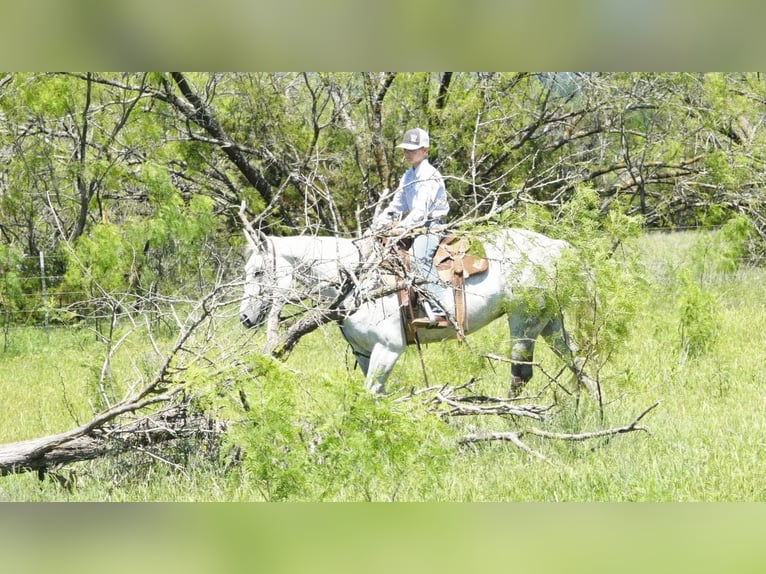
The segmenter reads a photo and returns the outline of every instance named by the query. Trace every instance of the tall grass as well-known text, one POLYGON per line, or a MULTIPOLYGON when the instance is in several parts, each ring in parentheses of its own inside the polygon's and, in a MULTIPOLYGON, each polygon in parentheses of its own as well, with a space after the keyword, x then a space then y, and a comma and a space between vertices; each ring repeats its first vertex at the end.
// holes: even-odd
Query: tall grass
MULTIPOLYGON (((256 352, 239 358, 248 363, 247 376, 231 375, 211 393, 210 405, 233 416, 234 421, 218 459, 212 460, 202 452, 187 452, 182 464, 171 464, 134 452, 115 459, 71 465, 79 480, 71 491, 30 474, 0 478, 0 500, 271 500, 592 501, 765 501, 762 477, 766 468, 766 400, 762 355, 766 344, 764 270, 747 266, 707 268, 704 274, 691 275, 695 288, 715 302, 716 312, 709 317, 688 314, 688 286, 682 282, 684 270, 700 271, 700 244, 711 237, 690 232, 644 235, 638 245, 646 276, 646 290, 626 338, 599 372, 605 397, 603 422, 593 404, 583 399, 577 411, 567 399, 550 424, 554 430, 581 431, 627 424, 656 400, 662 403, 641 422, 646 430, 581 443, 555 442, 525 435, 528 445, 546 454, 550 462, 541 462, 509 444, 494 442, 460 447, 456 441, 467 432, 481 426, 502 432, 527 423, 503 417, 464 417, 440 420, 418 402, 370 398, 361 388, 363 379, 337 330, 332 324, 303 339, 285 365, 264 359, 256 352), (683 332, 709 326, 716 335, 696 342, 692 353, 683 332), (244 458, 237 466, 223 467, 234 446, 244 449, 244 458), (252 410, 237 410, 237 390, 246 395, 252 410)), ((7 442, 63 430, 90 413, 94 394, 92 386, 103 351, 90 332, 55 330, 48 341, 40 331, 14 331, 10 350, 0 357, 0 441, 7 442)), ((469 345, 435 344, 424 349, 427 382, 459 384, 475 376, 479 392, 501 395, 508 391, 509 365, 489 362, 481 354, 508 354, 508 329, 502 320, 469 337, 469 345)), ((395 397, 426 384, 417 351, 413 347, 402 357, 388 384, 395 397)), ((558 359, 541 343, 536 357, 550 372, 558 369, 558 359)), ((237 346, 246 335, 234 323, 220 333, 237 346)), ((529 393, 541 389, 547 382, 538 372, 530 383, 529 393)))

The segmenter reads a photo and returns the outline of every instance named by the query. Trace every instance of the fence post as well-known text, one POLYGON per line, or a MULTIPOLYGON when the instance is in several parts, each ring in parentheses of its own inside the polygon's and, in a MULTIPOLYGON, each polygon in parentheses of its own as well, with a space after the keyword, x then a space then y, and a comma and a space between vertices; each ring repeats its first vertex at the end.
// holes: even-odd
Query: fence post
POLYGON ((44 253, 41 249, 39 253, 41 280, 41 291, 44 310, 44 325, 46 337, 49 338, 48 324, 49 322, 49 311, 48 307, 46 283, 45 264, 44 253))

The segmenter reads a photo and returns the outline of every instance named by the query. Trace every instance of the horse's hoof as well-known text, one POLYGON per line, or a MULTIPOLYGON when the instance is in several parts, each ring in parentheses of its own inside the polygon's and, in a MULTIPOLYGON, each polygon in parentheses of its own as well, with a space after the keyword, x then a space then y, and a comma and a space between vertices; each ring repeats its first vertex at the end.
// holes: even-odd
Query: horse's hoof
POLYGON ((377 396, 383 395, 385 393, 385 389, 384 385, 377 383, 378 384, 374 384, 366 386, 367 389, 372 395, 377 396))
POLYGON ((512 378, 510 387, 508 395, 509 398, 514 398, 518 397, 521 391, 526 383, 522 378, 514 376, 512 378))

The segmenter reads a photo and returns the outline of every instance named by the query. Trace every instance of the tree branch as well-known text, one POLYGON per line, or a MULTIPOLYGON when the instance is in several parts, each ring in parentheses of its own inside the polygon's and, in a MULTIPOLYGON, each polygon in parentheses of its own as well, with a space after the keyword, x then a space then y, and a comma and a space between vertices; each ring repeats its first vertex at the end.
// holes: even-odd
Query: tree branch
POLYGON ((234 143, 217 120, 213 111, 196 93, 191 87, 183 73, 179 72, 171 72, 171 76, 185 99, 182 99, 173 94, 170 85, 166 83, 166 89, 161 98, 171 104, 189 120, 195 123, 214 138, 218 146, 239 170, 250 184, 258 191, 266 204, 270 203, 273 198, 272 186, 264 176, 251 165, 239 146, 234 143))
MULTIPOLYGON (((189 353, 187 346, 191 338, 211 317, 217 306, 217 299, 228 286, 219 285, 199 301, 182 323, 182 329, 173 346, 167 353, 152 379, 145 385, 95 416, 89 421, 69 431, 38 438, 0 445, 0 476, 34 470, 44 470, 51 465, 91 459, 108 454, 117 448, 110 440, 139 428, 146 430, 150 420, 159 420, 157 411, 138 417, 136 422, 121 426, 119 432, 110 426, 118 417, 140 413, 144 408, 170 404, 187 389, 187 384, 175 376, 186 367, 175 364, 182 353, 189 353)), ((121 448, 131 447, 132 442, 127 440, 121 448)), ((171 433, 163 435, 165 440, 174 437, 171 433)), ((149 433, 157 436, 160 432, 155 429, 149 433)))
POLYGON ((544 460, 548 460, 544 455, 531 449, 520 440, 523 435, 527 433, 546 439, 578 442, 635 431, 648 431, 647 429, 637 426, 640 420, 662 402, 658 401, 647 408, 628 425, 581 433, 560 433, 548 431, 535 427, 529 429, 501 432, 486 431, 467 434, 459 440, 459 444, 466 444, 493 441, 510 441, 526 452, 544 460))

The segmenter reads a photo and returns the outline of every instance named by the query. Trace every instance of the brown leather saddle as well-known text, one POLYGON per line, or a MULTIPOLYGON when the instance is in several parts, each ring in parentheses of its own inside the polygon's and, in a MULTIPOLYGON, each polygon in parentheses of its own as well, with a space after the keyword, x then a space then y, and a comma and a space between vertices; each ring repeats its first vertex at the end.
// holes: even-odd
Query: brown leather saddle
MULTIPOLYGON (((462 341, 467 333, 466 325, 467 315, 465 287, 465 281, 469 276, 485 273, 489 268, 489 263, 486 258, 471 251, 473 241, 470 237, 448 234, 440 242, 433 259, 441 280, 451 285, 454 293, 455 309, 454 324, 457 332, 458 340, 462 341)), ((407 343, 413 345, 416 341, 415 333, 419 326, 412 325, 415 319, 422 316, 419 292, 413 287, 398 290, 400 306, 407 343)), ((410 262, 409 245, 399 243, 396 247, 396 255, 400 263, 399 271, 400 277, 410 271, 410 262)))

